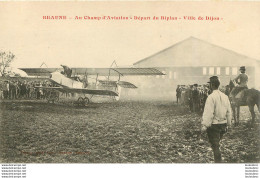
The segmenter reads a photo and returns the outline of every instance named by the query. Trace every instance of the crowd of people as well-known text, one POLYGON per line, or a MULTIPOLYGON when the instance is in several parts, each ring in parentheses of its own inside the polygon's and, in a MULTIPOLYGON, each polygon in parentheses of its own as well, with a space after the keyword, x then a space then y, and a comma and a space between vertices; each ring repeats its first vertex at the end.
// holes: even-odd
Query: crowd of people
MULTIPOLYGON (((205 103, 208 96, 211 92, 211 91, 208 84, 202 85, 195 84, 191 85, 178 85, 176 91, 177 104, 189 106, 190 111, 193 112, 202 113, 204 109, 205 103)), ((228 94, 227 87, 223 87, 219 89, 223 92, 223 93, 228 94)))
POLYGON ((29 81, 23 80, 25 81, 15 80, 2 80, 4 81, 0 81, 0 98, 3 99, 42 99, 46 98, 47 92, 45 89, 39 87, 51 87, 53 84, 51 82, 47 81, 29 81))

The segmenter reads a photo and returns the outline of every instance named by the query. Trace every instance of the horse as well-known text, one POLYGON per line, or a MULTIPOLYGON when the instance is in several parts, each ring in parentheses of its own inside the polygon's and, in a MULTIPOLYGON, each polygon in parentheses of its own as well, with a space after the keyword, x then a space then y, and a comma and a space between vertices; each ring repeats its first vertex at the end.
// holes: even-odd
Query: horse
POLYGON ((253 89, 247 89, 243 90, 244 92, 244 96, 241 97, 243 98, 234 98, 230 96, 230 93, 235 86, 234 82, 231 79, 228 86, 229 89, 227 94, 228 94, 230 100, 233 113, 234 120, 235 122, 235 126, 238 126, 239 124, 239 118, 240 110, 240 106, 248 106, 252 117, 251 126, 253 126, 255 122, 255 118, 256 116, 254 110, 254 108, 255 104, 258 108, 259 113, 260 111, 260 91, 257 90, 252 88, 253 89))

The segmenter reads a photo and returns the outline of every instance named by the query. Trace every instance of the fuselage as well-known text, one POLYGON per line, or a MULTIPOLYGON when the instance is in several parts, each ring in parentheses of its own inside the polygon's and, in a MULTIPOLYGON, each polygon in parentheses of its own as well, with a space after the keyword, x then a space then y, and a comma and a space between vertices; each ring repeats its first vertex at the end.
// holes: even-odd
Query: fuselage
POLYGON ((84 85, 83 83, 69 78, 65 76, 59 72, 53 72, 52 74, 51 72, 51 76, 50 79, 54 82, 65 87, 72 88, 82 89, 84 85))

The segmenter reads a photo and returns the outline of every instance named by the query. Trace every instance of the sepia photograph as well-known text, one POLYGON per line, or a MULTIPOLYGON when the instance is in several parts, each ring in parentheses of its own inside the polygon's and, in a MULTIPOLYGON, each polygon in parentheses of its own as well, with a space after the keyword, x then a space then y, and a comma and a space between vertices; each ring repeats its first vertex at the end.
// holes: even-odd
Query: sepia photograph
POLYGON ((176 164, 183 163, 217 164, 260 163, 260 158, 260 31, 260 2, 223 2, 219 1, 209 2, 115 2, 37 2, 22 1, 18 2, 0 2, 0 164, 17 163, 31 164, 42 163, 82 163, 121 163, 145 164, 158 163, 176 164))

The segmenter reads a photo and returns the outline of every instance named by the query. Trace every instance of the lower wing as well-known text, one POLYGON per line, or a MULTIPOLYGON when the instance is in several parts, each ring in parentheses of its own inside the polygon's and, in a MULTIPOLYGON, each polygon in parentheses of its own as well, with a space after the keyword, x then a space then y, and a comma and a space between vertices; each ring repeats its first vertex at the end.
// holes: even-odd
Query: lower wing
POLYGON ((77 88, 73 88, 57 87, 34 87, 36 88, 40 88, 50 90, 56 90, 61 92, 76 93, 88 94, 95 95, 101 95, 114 96, 118 96, 118 93, 114 92, 116 91, 106 90, 93 89, 89 89, 83 88, 84 89, 77 88))

